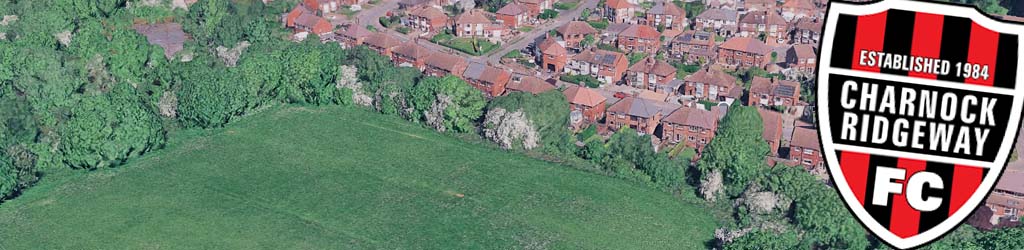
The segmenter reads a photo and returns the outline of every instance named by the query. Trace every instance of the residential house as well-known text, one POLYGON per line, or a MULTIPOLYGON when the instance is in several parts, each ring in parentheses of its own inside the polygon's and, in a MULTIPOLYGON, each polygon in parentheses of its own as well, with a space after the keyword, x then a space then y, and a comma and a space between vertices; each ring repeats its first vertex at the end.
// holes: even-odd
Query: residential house
POLYGON ((434 0, 434 2, 433 4, 437 6, 449 6, 457 4, 460 1, 458 0, 434 0))
POLYGON ((358 46, 363 44, 366 39, 374 33, 370 31, 363 26, 353 24, 355 25, 349 25, 346 29, 337 31, 335 32, 338 39, 343 48, 350 48, 358 46))
POLYGON ((748 98, 748 106, 792 106, 799 105, 800 101, 800 84, 797 82, 773 78, 767 78, 754 76, 751 82, 748 98))
POLYGON ((471 85, 475 88, 483 92, 488 97, 495 97, 503 94, 511 78, 511 73, 508 71, 480 63, 470 63, 463 73, 463 78, 471 85))
POLYGON ((606 110, 606 98, 601 95, 597 92, 589 88, 576 85, 571 85, 562 92, 565 96, 569 103, 571 112, 580 114, 581 119, 578 121, 573 121, 575 127, 580 128, 582 123, 595 123, 604 117, 606 110))
POLYGON ((739 35, 743 37, 751 37, 760 39, 763 34, 765 42, 784 43, 787 38, 789 24, 783 17, 773 11, 762 10, 760 11, 752 11, 748 12, 741 17, 739 23, 739 35))
POLYGON ((384 56, 391 57, 393 50, 402 44, 398 39, 386 34, 382 33, 373 33, 365 39, 364 44, 371 49, 384 56))
POLYGON ((736 78, 722 71, 706 68, 684 77, 683 95, 691 96, 699 100, 730 103, 738 96, 733 94, 737 89, 742 94, 742 86, 738 86, 736 78))
POLYGON ((465 59, 459 56, 445 53, 434 53, 425 60, 425 69, 424 74, 428 76, 442 77, 447 75, 462 76, 468 65, 465 59))
POLYGON ((517 29, 524 25, 529 23, 532 18, 525 6, 520 4, 514 3, 509 3, 504 6, 496 12, 496 18, 501 21, 504 26, 510 29, 517 29))
POLYGON ((655 55, 660 47, 660 33, 655 29, 649 26, 641 25, 632 25, 617 35, 617 40, 618 48, 628 53, 637 52, 647 53, 649 55, 655 55))
POLYGON ((555 89, 555 86, 547 82, 540 78, 533 76, 518 74, 513 74, 510 80, 506 86, 506 93, 517 92, 524 92, 536 95, 555 89))
POLYGON ((711 32, 691 30, 687 30, 672 40, 669 46, 669 55, 690 64, 703 62, 704 63, 713 62, 717 55, 715 52, 715 34, 711 32))
POLYGON ((754 67, 763 68, 772 61, 770 54, 772 50, 769 46, 757 39, 748 37, 733 37, 718 47, 718 57, 716 63, 724 65, 742 67, 754 67))
POLYGON ((421 71, 425 70, 426 64, 426 60, 431 56, 432 52, 428 49, 413 42, 407 42, 395 48, 392 52, 392 61, 397 65, 403 67, 414 67, 421 71))
POLYGON ((777 4, 777 0, 743 0, 743 11, 747 12, 758 11, 763 11, 774 10, 777 4))
POLYGON ((681 107, 673 112, 662 120, 662 133, 661 137, 662 141, 673 145, 683 143, 687 147, 695 149, 698 153, 702 153, 704 148, 714 138, 718 124, 717 116, 710 111, 694 107, 681 107))
POLYGON ((563 41, 564 41, 567 48, 571 48, 579 52, 582 48, 579 44, 589 35, 593 37, 591 38, 597 40, 598 31, 587 23, 582 21, 571 21, 557 28, 556 31, 563 41))
POLYGON ((707 9, 694 18, 695 22, 695 29, 700 30, 714 32, 719 36, 724 37, 731 37, 738 31, 738 17, 739 15, 737 11, 728 9, 707 9))
POLYGON ((778 153, 781 142, 782 130, 783 129, 782 118, 780 114, 776 112, 765 109, 758 109, 759 114, 761 117, 763 124, 762 138, 767 142, 770 150, 769 155, 774 156, 778 156, 778 153))
POLYGON ((791 21, 801 18, 806 17, 814 17, 818 10, 817 8, 811 0, 786 0, 781 9, 782 10, 781 14, 784 19, 791 21))
POLYGON ((345 5, 350 5, 354 3, 338 0, 304 0, 301 4, 311 10, 315 11, 314 15, 322 15, 326 13, 334 12, 338 10, 345 5))
POLYGON ((616 131, 623 127, 629 127, 642 134, 654 135, 655 131, 665 115, 680 107, 679 105, 636 97, 627 97, 609 107, 606 113, 606 124, 610 130, 616 131))
POLYGON ((681 9, 673 3, 665 0, 659 0, 647 11, 645 19, 640 20, 642 24, 661 29, 683 30, 687 25, 686 12, 681 9))
POLYGON ((540 59, 541 69, 557 73, 563 71, 568 61, 568 51, 553 38, 548 36, 538 47, 540 54, 540 59))
POLYGON ((642 8, 636 5, 631 3, 627 0, 606 0, 603 13, 607 19, 614 23, 633 23, 635 18, 635 13, 642 8))
POLYGON ((501 25, 494 24, 486 15, 484 11, 476 9, 462 13, 455 19, 455 35, 461 37, 472 37, 487 38, 493 42, 501 41, 502 34, 504 29, 501 25))
POLYGON ((545 10, 552 8, 554 0, 514 0, 514 2, 523 5, 532 16, 536 16, 545 10))
POLYGON ((735 10, 739 7, 741 7, 738 0, 704 0, 705 5, 705 9, 720 9, 735 10))
POLYGON ((440 9, 432 6, 422 5, 421 5, 410 8, 407 14, 405 25, 413 29, 429 33, 441 30, 448 25, 449 17, 440 9))
POLYGON ((1024 182, 1019 181, 1024 179, 1024 171, 1012 168, 1007 168, 1004 173, 997 183, 993 191, 985 201, 985 205, 992 211, 992 215, 989 221, 992 225, 1011 224, 1018 224, 1024 210, 1024 182))
POLYGON ((636 63, 627 70, 625 79, 628 84, 636 88, 648 90, 660 93, 667 93, 674 94, 679 90, 669 88, 670 84, 676 78, 676 68, 669 63, 655 59, 652 55, 648 57, 636 63))
POLYGON ((786 61, 790 68, 792 68, 804 73, 813 73, 816 68, 817 55, 813 46, 806 44, 798 44, 791 47, 786 54, 786 61))
POLYGON ((431 0, 399 0, 398 3, 399 8, 403 10, 410 10, 417 7, 425 6, 429 6, 433 4, 431 0))
POLYGON ((318 16, 314 11, 308 8, 304 4, 299 4, 288 13, 285 21, 286 27, 291 28, 296 32, 307 32, 312 34, 323 35, 332 32, 334 27, 331 23, 322 17, 318 16))
POLYGON ((810 170, 824 166, 824 161, 821 153, 818 134, 818 131, 812 127, 808 126, 797 126, 793 128, 792 137, 790 140, 790 146, 789 159, 796 162, 804 167, 805 169, 810 170))
POLYGON ((596 78, 600 82, 608 84, 613 84, 619 82, 622 78, 629 65, 628 60, 624 54, 617 52, 595 49, 585 50, 579 54, 575 55, 568 63, 565 68, 565 73, 573 75, 589 75, 596 78))
POLYGON ((799 44, 805 44, 818 45, 821 35, 823 23, 813 18, 805 17, 797 20, 793 26, 793 30, 791 33, 791 42, 799 44))

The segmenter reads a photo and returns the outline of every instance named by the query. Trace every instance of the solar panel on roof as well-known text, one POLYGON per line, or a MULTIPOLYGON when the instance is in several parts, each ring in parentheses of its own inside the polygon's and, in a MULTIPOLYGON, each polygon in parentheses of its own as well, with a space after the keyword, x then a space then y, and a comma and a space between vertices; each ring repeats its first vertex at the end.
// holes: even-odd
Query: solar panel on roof
POLYGON ((790 86, 782 85, 776 88, 775 92, 776 95, 791 96, 795 93, 796 89, 794 86, 790 86))
POLYGON ((603 64, 609 65, 614 63, 615 59, 616 58, 612 55, 599 55, 600 57, 599 61, 603 64))

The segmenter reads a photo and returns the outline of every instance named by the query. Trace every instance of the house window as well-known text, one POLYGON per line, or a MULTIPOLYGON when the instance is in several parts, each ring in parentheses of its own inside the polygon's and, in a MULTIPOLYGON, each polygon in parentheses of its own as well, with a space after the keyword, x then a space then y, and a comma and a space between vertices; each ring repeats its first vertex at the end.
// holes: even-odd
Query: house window
POLYGON ((813 150, 809 149, 804 149, 803 152, 805 155, 809 155, 813 154, 813 150))
POLYGON ((803 164, 807 166, 811 166, 812 165, 810 160, 808 159, 804 159, 803 162, 803 164))
POLYGON ((694 141, 697 139, 693 136, 689 136, 689 141, 694 141))

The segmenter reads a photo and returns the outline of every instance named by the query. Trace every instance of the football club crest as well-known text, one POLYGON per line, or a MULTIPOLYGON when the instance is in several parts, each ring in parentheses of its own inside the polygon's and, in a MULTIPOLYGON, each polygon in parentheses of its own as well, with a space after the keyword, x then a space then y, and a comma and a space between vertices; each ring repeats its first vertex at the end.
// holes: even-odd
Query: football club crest
POLYGON ((839 193, 856 218, 876 236, 891 246, 902 249, 917 247, 934 241, 957 227, 983 202, 1003 172, 1020 125, 1022 101, 1020 39, 1024 26, 991 18, 972 7, 930 2, 903 0, 887 0, 868 4, 831 2, 827 11, 818 64, 818 117, 822 147, 831 176, 839 193))

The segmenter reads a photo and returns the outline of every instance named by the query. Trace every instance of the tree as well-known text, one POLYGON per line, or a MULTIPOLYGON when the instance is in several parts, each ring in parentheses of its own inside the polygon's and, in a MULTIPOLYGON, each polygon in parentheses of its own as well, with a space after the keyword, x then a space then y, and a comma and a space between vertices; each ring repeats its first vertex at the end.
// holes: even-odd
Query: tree
POLYGON ((549 91, 536 95, 525 92, 515 92, 504 96, 493 98, 486 109, 490 110, 500 108, 512 112, 522 110, 539 135, 542 148, 551 153, 570 153, 574 148, 572 134, 568 127, 570 111, 568 108, 569 104, 562 93, 555 91, 549 91))
POLYGON ((177 92, 179 120, 186 126, 206 128, 219 127, 227 123, 232 117, 243 114, 248 100, 244 86, 236 83, 234 71, 224 71, 211 67, 209 56, 200 56, 179 71, 180 77, 175 84, 181 87, 177 92))
POLYGON ((410 101, 413 105, 416 116, 422 114, 421 119, 427 121, 431 113, 429 109, 441 100, 450 99, 450 105, 445 105, 437 115, 437 123, 446 130, 452 130, 456 132, 469 132, 475 129, 474 124, 483 115, 483 109, 486 104, 483 94, 459 78, 450 75, 441 78, 435 77, 427 77, 421 80, 414 88, 410 97, 410 101))
POLYGON ((108 95, 88 95, 82 96, 79 102, 71 108, 69 119, 61 125, 59 132, 62 137, 60 145, 60 151, 64 157, 64 162, 73 168, 92 169, 117 165, 129 158, 140 155, 162 144, 164 140, 164 134, 162 128, 154 114, 150 111, 143 107, 132 87, 127 84, 120 84, 108 95))
POLYGON ((709 143, 705 152, 697 165, 703 177, 715 170, 721 171, 726 189, 726 194, 730 197, 738 197, 756 177, 764 166, 765 158, 768 152, 768 145, 763 139, 761 134, 763 130, 762 120, 756 108, 752 107, 743 107, 739 105, 732 105, 722 123, 715 138, 709 143))
POLYGON ((596 38, 591 34, 586 34, 582 40, 581 39, 580 46, 583 48, 588 48, 592 46, 596 41, 596 38))
POLYGON ((744 250, 748 249, 753 250, 777 250, 800 249, 810 249, 807 247, 799 247, 801 242, 798 235, 793 230, 786 230, 780 233, 774 232, 764 229, 759 229, 747 233, 735 239, 731 242, 724 244, 724 250, 744 250))
POLYGON ((978 238, 978 243, 982 249, 1024 249, 1024 228, 1017 227, 1015 228, 1007 228, 994 230, 986 233, 982 236, 978 238))

